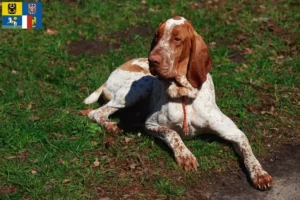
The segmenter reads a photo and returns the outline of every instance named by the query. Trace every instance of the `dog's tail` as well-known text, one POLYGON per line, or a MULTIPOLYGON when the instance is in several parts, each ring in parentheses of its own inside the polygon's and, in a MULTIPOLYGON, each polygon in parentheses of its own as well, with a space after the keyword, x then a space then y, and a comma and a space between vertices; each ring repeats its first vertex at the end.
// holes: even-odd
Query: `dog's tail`
POLYGON ((99 98, 102 93, 104 88, 106 85, 106 83, 105 83, 101 86, 91 94, 84 100, 84 104, 91 104, 97 102, 99 98))

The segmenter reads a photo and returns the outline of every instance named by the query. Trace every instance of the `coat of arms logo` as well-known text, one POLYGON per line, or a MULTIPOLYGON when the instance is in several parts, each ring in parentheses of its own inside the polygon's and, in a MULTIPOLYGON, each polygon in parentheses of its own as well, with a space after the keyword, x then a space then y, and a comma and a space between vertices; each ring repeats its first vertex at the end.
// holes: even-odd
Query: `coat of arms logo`
POLYGON ((35 14, 36 12, 36 4, 32 3, 33 4, 28 4, 28 13, 31 14, 35 14))

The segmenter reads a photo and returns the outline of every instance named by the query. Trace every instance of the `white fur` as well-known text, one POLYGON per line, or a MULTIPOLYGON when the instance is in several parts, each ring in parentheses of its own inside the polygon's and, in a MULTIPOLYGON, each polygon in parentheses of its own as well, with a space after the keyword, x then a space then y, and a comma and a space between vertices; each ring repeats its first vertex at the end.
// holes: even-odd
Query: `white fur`
POLYGON ((143 68, 144 69, 149 70, 149 66, 148 59, 146 58, 141 58, 139 59, 134 59, 132 63, 133 65, 137 65, 143 68))
POLYGON ((167 20, 166 23, 166 28, 169 29, 177 25, 181 25, 185 23, 184 22, 187 20, 184 18, 182 16, 180 20, 174 19, 172 18, 167 20))

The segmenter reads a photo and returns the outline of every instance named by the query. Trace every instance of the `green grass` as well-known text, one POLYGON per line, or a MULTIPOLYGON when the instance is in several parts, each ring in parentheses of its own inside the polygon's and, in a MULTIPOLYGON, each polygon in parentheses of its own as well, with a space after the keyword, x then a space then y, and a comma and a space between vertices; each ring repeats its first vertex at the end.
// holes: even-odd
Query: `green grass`
POLYGON ((247 135, 257 156, 263 159, 276 145, 294 138, 299 127, 300 72, 299 45, 299 4, 295 1, 250 1, 228 2, 221 5, 204 3, 196 4, 192 1, 167 1, 147 0, 145 4, 140 1, 104 1, 81 0, 64 3, 60 1, 43 1, 43 30, 0 30, 0 37, 0 199, 79 199, 109 197, 113 199, 157 199, 167 197, 186 197, 187 190, 193 191, 191 184, 204 185, 217 174, 230 168, 239 168, 236 156, 228 143, 209 138, 202 138, 185 142, 197 158, 200 166, 197 172, 185 172, 178 168, 166 145, 147 136, 130 133, 120 137, 113 137, 78 112, 88 107, 82 103, 84 98, 106 80, 111 71, 127 60, 136 57, 146 57, 154 31, 160 22, 176 14, 181 15, 192 21, 197 32, 201 34, 209 47, 214 64, 212 70, 216 91, 218 104, 225 114, 231 117, 247 135), (120 43, 120 48, 95 56, 88 55, 72 56, 68 53, 68 44, 74 40, 100 40, 100 37, 107 42, 120 43), (148 26, 153 32, 145 37, 134 34, 127 36, 123 31, 139 25, 148 26), (244 55, 245 63, 236 63, 229 60, 232 50, 243 51, 247 48, 251 49, 251 54, 244 55), (48 28, 58 30, 57 35, 50 35, 45 32, 48 28), (267 23, 256 20, 260 17, 266 17, 274 20, 267 23), (271 32, 270 23, 281 28, 271 32), (125 143, 125 137, 134 138, 129 142, 125 143), (97 157, 100 166, 93 166, 97 157), (134 169, 130 168, 130 164, 135 164, 134 169))

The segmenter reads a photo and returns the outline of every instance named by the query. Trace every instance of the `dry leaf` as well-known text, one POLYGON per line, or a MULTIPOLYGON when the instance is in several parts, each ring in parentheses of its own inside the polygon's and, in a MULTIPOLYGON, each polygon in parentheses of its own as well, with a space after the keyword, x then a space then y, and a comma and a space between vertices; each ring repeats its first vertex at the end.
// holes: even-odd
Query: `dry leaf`
POLYGON ((63 184, 70 183, 72 181, 69 179, 64 179, 62 182, 63 184))
POLYGON ((40 117, 32 115, 33 116, 31 116, 27 118, 31 121, 37 121, 41 120, 40 117))
POLYGON ((44 83, 39 81, 37 81, 37 84, 42 87, 44 86, 44 83))
POLYGON ((27 109, 31 109, 33 105, 37 104, 31 101, 28 105, 27 108, 27 109))
POLYGON ((97 157, 93 163, 93 166, 96 167, 98 167, 100 164, 98 160, 98 159, 97 157))
POLYGON ((79 111, 81 115, 85 116, 89 114, 88 113, 93 109, 88 108, 90 109, 82 110, 79 111))
POLYGON ((31 174, 36 174, 37 172, 35 170, 31 170, 31 174))
POLYGON ((16 75, 17 73, 18 75, 18 71, 14 70, 12 70, 12 74, 16 75))
POLYGON ((3 94, 5 94, 4 90, 1 88, 0 87, 0 92, 3 94))
POLYGON ((131 138, 125 137, 125 141, 126 143, 130 142, 133 138, 131 138))
POLYGON ((18 93, 19 97, 23 96, 24 91, 23 90, 19 90, 18 93))
POLYGON ((60 138, 64 137, 64 135, 59 133, 54 133, 54 134, 58 139, 62 139, 60 138))
POLYGON ((59 163, 63 164, 64 165, 65 165, 65 161, 61 159, 59 159, 59 163))
POLYGON ((76 70, 74 68, 70 67, 69 70, 69 72, 74 72, 76 70))
POLYGON ((131 175, 132 178, 136 178, 137 175, 134 173, 132 174, 131 175))
POLYGON ((129 165, 130 169, 135 169, 136 165, 137 164, 131 164, 129 165))
POLYGON ((253 50, 249 48, 245 48, 244 50, 244 54, 250 54, 254 51, 253 50))
POLYGON ((51 29, 49 27, 46 31, 47 34, 52 35, 56 35, 57 33, 58 32, 54 29, 51 29))

